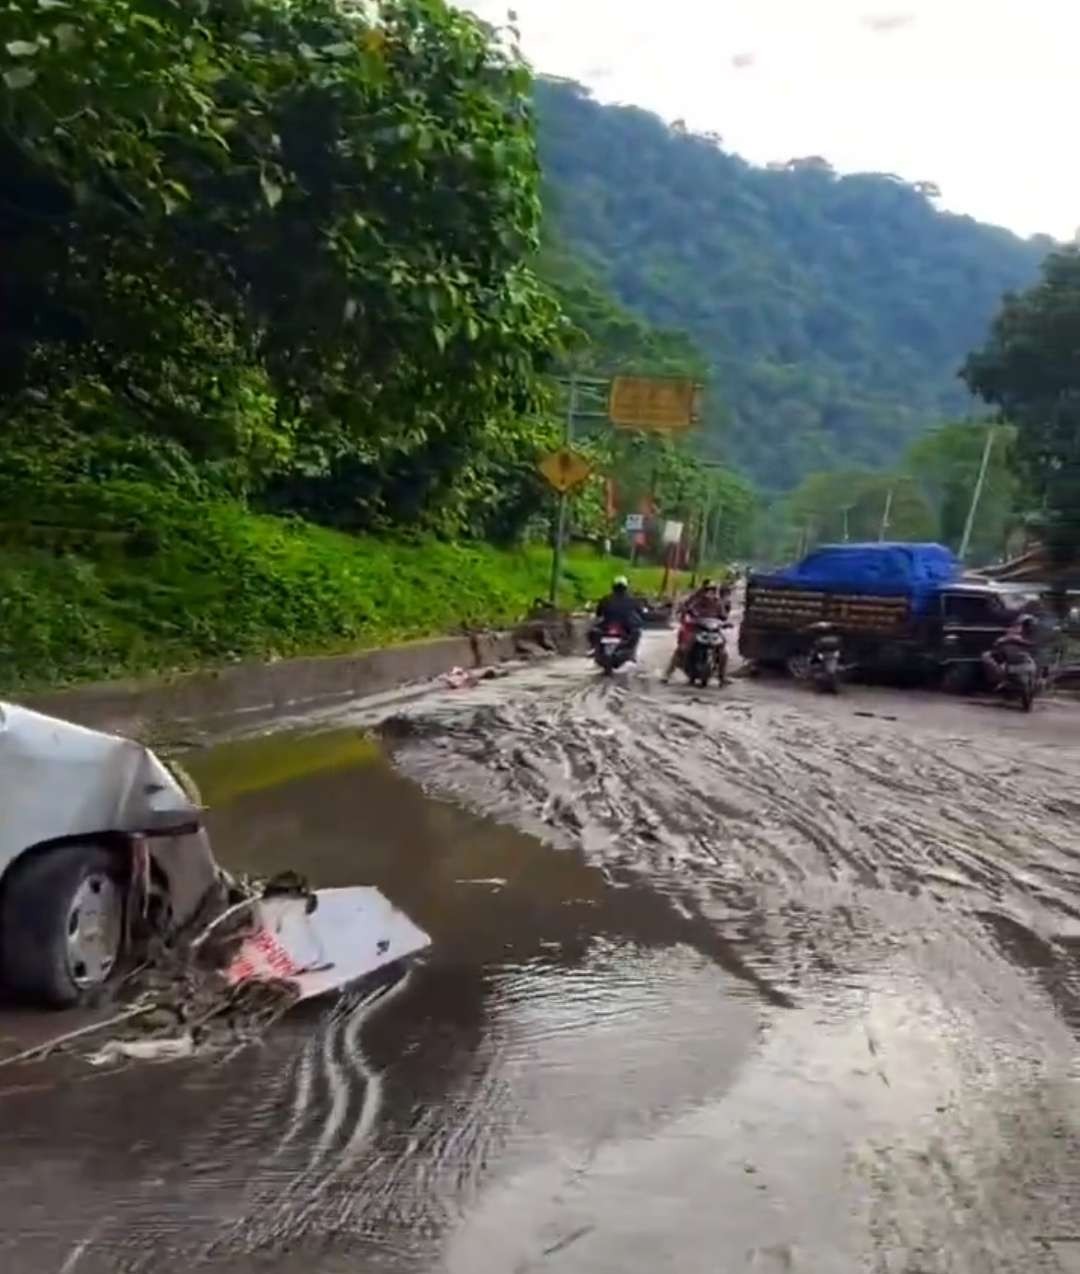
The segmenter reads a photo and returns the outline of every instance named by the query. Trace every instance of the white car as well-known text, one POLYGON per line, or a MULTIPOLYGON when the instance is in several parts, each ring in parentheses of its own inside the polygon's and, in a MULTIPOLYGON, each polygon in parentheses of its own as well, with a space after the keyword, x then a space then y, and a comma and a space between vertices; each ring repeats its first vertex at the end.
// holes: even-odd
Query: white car
POLYGON ((60 1006, 76 1005, 101 987, 115 970, 132 935, 141 928, 171 929, 191 919, 222 881, 202 825, 201 810, 180 779, 148 749, 133 741, 91 730, 0 701, 0 981, 17 997, 60 1006))

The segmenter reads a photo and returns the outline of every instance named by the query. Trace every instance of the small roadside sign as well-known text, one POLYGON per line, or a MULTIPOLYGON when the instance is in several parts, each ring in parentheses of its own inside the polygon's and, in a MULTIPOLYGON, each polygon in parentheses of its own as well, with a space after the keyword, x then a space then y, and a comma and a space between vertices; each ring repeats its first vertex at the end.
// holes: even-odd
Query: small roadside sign
POLYGON ((644 528, 645 519, 643 514, 639 513, 626 514, 624 528, 627 533, 632 533, 641 532, 644 528))
POLYGON ((540 458, 537 465, 538 470, 551 487, 560 494, 566 494, 586 481, 593 472, 592 464, 583 456, 569 447, 563 447, 540 458))
POLYGON ((663 525, 662 541, 664 545, 676 545, 680 543, 683 535, 684 525, 681 521, 672 521, 668 520, 663 525))
POLYGON ((658 377, 618 376, 611 381, 608 409, 609 420, 615 427, 666 432, 688 429, 700 419, 703 387, 690 379, 658 377))

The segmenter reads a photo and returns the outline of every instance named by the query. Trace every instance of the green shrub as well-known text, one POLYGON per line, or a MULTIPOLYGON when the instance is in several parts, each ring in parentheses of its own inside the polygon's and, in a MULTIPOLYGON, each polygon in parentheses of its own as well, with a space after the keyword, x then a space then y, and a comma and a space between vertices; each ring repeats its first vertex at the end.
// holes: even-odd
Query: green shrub
MULTIPOLYGON (((371 647, 473 627, 508 625, 523 617, 536 597, 547 595, 551 552, 543 545, 503 551, 487 545, 426 540, 406 543, 346 535, 291 519, 252 514, 242 505, 225 501, 195 503, 163 488, 117 483, 53 489, 17 500, 0 490, 8 522, 7 544, 0 548, 0 689, 13 690, 112 677, 168 672, 235 661, 371 647)), ((568 554, 561 600, 565 606, 583 607, 606 591, 619 564, 586 549, 568 554)), ((656 590, 659 571, 634 572, 639 588, 656 590)))

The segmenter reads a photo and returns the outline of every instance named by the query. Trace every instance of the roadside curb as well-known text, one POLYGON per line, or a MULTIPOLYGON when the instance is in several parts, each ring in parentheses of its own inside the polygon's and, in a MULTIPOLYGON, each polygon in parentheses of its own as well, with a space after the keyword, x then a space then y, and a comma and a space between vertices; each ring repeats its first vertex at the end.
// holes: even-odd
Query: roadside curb
POLYGON ((11 698, 26 707, 91 728, 142 738, 150 727, 249 715, 265 715, 378 693, 433 679, 455 668, 473 669, 501 663, 521 656, 542 657, 568 653, 582 640, 588 620, 574 617, 555 625, 527 621, 512 631, 488 631, 418 641, 341 655, 307 657, 269 662, 249 662, 212 670, 181 674, 173 678, 108 682, 11 698))

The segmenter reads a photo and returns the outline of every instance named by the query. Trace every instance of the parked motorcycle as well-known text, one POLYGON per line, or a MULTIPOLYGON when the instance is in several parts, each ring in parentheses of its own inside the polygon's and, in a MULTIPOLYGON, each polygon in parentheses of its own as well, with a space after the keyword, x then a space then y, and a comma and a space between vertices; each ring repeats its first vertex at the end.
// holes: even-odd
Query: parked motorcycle
POLYGON ((621 625, 614 623, 608 623, 601 626, 598 632, 594 633, 593 654, 594 660, 605 676, 609 676, 632 659, 635 651, 634 636, 621 625))
POLYGON ((729 626, 719 618, 709 617, 698 617, 693 622, 691 639, 681 661, 683 669, 691 685, 707 687, 714 674, 718 683, 723 684, 726 675, 727 653, 724 629, 729 626))

